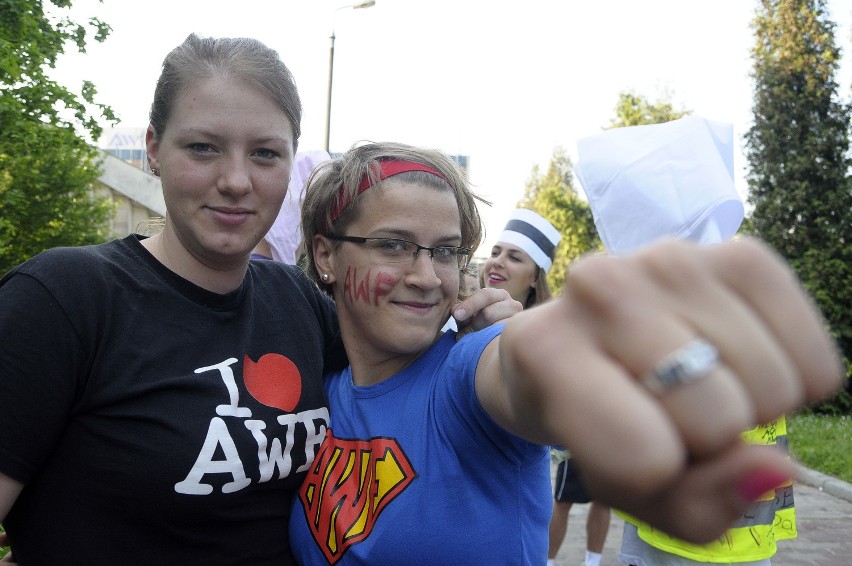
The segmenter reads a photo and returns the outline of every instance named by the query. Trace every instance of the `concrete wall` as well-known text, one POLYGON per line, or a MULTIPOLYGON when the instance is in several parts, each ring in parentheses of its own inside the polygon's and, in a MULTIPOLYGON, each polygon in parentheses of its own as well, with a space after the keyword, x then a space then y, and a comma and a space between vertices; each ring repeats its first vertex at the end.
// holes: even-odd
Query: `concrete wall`
POLYGON ((122 160, 105 153, 102 173, 94 192, 100 196, 109 196, 117 207, 111 223, 111 229, 115 237, 123 237, 130 233, 144 231, 142 227, 149 218, 165 216, 166 210, 159 178, 150 173, 122 160))

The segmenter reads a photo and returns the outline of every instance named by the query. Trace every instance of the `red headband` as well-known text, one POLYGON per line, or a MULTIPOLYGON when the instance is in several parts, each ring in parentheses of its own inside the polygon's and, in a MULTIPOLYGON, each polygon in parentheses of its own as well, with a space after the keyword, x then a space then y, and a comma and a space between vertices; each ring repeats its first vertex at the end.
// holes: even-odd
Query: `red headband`
MULTIPOLYGON (((443 175, 433 168, 420 163, 402 160, 389 159, 378 162, 378 181, 380 181, 398 174, 411 171, 421 171, 429 173, 444 179, 443 175)), ((343 185, 339 189, 337 206, 333 210, 331 216, 332 223, 336 221, 351 201, 347 198, 343 185)), ((373 185, 370 175, 365 175, 358 188, 358 194, 362 193, 373 185)), ((372 171, 376 172, 375 167, 372 171)))

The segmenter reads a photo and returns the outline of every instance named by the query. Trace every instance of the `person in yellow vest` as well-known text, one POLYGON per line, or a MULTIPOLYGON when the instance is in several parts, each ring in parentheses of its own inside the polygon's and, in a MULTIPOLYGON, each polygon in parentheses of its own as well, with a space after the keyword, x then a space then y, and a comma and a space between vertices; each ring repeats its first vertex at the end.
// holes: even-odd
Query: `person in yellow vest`
MULTIPOLYGON (((708 544, 697 545, 670 536, 620 511, 615 511, 625 520, 620 559, 624 563, 633 566, 686 566, 711 563, 735 564, 753 566, 769 566, 771 557, 777 552, 777 541, 797 537, 792 481, 780 486, 749 506, 734 526, 718 539, 708 544)), ((743 434, 744 440, 750 444, 774 446, 787 451, 786 421, 783 416, 769 423, 753 428, 743 434)))
MULTIPOLYGON (((596 226, 607 253, 620 254, 632 252, 659 237, 670 237, 710 245, 733 238, 744 219, 744 207, 733 181, 733 127, 729 124, 706 120, 696 115, 665 123, 612 129, 578 141, 579 160, 573 169, 588 198, 596 226)), ((617 510, 625 520, 620 561, 635 566, 683 566, 704 563, 767 565, 776 551, 776 540, 796 537, 791 481, 751 505, 735 525, 716 541, 702 545, 692 544, 672 537, 617 510)), ((786 421, 782 418, 746 432, 742 436, 750 444, 786 446, 786 421)))

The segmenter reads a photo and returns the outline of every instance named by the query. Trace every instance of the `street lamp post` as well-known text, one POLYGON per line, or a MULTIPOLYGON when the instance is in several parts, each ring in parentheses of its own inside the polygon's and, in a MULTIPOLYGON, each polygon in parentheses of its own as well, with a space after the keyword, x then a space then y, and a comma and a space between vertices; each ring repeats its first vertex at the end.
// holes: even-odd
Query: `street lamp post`
POLYGON ((332 25, 332 30, 330 38, 329 66, 327 99, 326 120, 325 143, 325 150, 330 153, 330 129, 331 119, 332 97, 334 57, 335 36, 334 25, 334 19, 339 10, 351 8, 356 9, 368 8, 375 5, 375 0, 367 0, 357 3, 343 6, 336 8, 334 13, 332 25))

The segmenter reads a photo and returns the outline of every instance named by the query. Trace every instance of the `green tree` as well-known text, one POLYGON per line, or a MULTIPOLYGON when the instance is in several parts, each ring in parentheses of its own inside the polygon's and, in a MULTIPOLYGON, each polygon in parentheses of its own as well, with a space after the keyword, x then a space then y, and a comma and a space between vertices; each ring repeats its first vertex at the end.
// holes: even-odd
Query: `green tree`
POLYGON ((94 102, 96 91, 92 83, 85 81, 76 93, 52 80, 48 74, 68 46, 84 53, 87 42, 104 40, 111 29, 95 17, 84 23, 73 22, 67 14, 72 0, 51 0, 50 14, 41 0, 0 0, 0 212, 0 274, 44 249, 62 245, 78 245, 101 242, 108 236, 108 221, 112 211, 110 202, 94 197, 91 187, 100 173, 98 162, 101 153, 86 140, 100 137, 99 117, 116 122, 112 109, 94 102))
POLYGON ((643 125, 662 123, 678 119, 690 113, 690 111, 684 109, 676 110, 670 100, 668 95, 663 99, 652 103, 646 97, 630 92, 621 92, 616 107, 616 117, 610 122, 610 128, 643 125))
POLYGON ((563 148, 555 148, 546 173, 542 175, 537 165, 533 167, 532 175, 526 186, 524 196, 517 206, 534 210, 548 220, 561 233, 562 238, 557 248, 553 265, 548 275, 548 282, 554 295, 559 295, 563 287, 566 270, 571 261, 584 253, 601 247, 589 205, 579 194, 574 184, 573 164, 563 148))
MULTIPOLYGON (((748 165, 749 202, 754 206, 750 221, 753 231, 777 250, 790 262, 821 309, 845 357, 848 378, 852 353, 852 250, 849 239, 852 234, 852 179, 849 174, 851 163, 849 152, 850 107, 838 99, 835 78, 840 55, 834 41, 834 24, 829 19, 824 0, 762 0, 752 24, 756 36, 753 51, 754 123, 745 136, 748 165)), ((823 408, 852 411, 852 399, 848 391, 823 408)))

